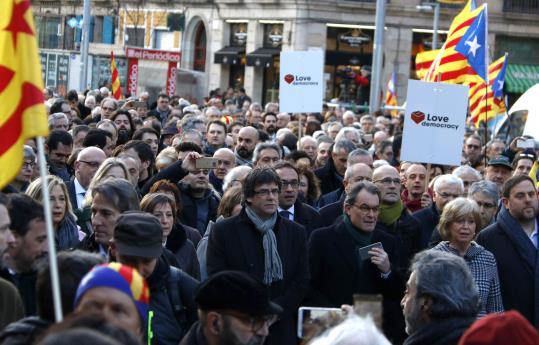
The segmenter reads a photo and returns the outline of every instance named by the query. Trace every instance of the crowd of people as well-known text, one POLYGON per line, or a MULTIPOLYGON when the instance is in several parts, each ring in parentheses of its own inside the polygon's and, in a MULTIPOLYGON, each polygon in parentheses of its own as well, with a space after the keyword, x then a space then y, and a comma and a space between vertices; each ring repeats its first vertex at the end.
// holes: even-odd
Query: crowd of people
POLYGON ((71 89, 63 99, 44 89, 50 131, 45 143, 48 174, 45 184, 49 190, 54 238, 47 238, 36 144, 32 138, 24 145, 24 162, 18 175, 0 194, 0 344, 180 344, 184 345, 403 344, 539 344, 538 201, 535 164, 539 147, 522 149, 518 138, 488 140, 468 128, 463 139, 462 165, 455 167, 424 164, 400 160, 404 117, 379 112, 362 114, 325 104, 322 113, 292 114, 280 112, 278 103, 254 103, 243 90, 215 91, 202 107, 179 97, 159 94, 153 103, 148 92, 117 102, 106 88, 81 93, 71 89), (330 329, 322 327, 305 339, 296 337, 299 306, 342 308, 348 316, 330 329), (55 323, 47 241, 56 246, 64 321, 55 323), (382 323, 378 329, 370 318, 354 314, 354 295, 381 295, 382 323))

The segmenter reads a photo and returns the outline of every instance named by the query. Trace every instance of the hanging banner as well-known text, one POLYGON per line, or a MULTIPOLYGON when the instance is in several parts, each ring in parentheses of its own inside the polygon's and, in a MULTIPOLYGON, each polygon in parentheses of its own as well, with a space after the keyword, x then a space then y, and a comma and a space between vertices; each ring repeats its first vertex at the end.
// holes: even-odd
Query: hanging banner
POLYGON ((136 58, 129 58, 128 61, 127 87, 127 93, 133 96, 137 94, 138 76, 138 59, 136 58))
POLYGON ((457 166, 461 165, 462 148, 464 139, 466 115, 468 104, 468 86, 452 84, 426 82, 414 80, 409 80, 408 86, 401 154, 401 160, 415 162, 457 166))
POLYGON ((177 64, 178 63, 170 61, 168 64, 167 78, 166 85, 166 91, 169 97, 171 97, 175 94, 176 84, 177 64))

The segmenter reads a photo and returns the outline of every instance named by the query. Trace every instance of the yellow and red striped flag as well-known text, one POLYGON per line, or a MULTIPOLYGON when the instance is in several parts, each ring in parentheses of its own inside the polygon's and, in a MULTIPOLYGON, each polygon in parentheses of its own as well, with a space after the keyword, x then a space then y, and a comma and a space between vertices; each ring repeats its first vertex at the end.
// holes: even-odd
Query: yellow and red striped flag
POLYGON ((430 67, 436 58, 440 50, 428 50, 430 51, 425 51, 417 53, 415 61, 416 67, 416 74, 419 79, 423 79, 427 73, 430 67))
POLYGON ((112 92, 113 96, 116 100, 120 100, 122 95, 119 75, 114 56, 114 54, 111 50, 111 70, 112 88, 112 92))
POLYGON ((489 83, 488 87, 483 83, 474 83, 470 84, 469 95, 469 110, 474 124, 477 128, 481 122, 487 121, 497 115, 506 111, 505 104, 503 97, 503 85, 505 77, 505 67, 508 62, 505 55, 489 65, 488 76, 489 83))
POLYGON ((455 48, 464 34, 480 13, 484 10, 484 6, 476 8, 475 0, 469 0, 462 10, 454 19, 450 27, 447 38, 435 59, 431 65, 423 80, 430 81, 441 81, 441 82, 462 84, 481 80, 474 70, 469 64, 465 56, 455 50, 455 48))
POLYGON ((41 69, 31 7, 29 0, 3 0, 0 18, 0 175, 0 190, 10 183, 20 171, 23 160, 23 146, 25 141, 30 138, 48 135, 48 127, 46 110, 44 104, 43 91, 43 81, 41 77, 41 69))

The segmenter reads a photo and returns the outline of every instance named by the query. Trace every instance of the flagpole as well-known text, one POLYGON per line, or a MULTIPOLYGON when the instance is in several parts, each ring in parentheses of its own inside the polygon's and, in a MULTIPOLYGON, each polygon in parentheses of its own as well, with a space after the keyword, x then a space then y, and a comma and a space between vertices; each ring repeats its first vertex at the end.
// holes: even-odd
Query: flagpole
POLYGON ((53 298, 55 317, 55 322, 61 322, 63 318, 61 300, 59 279, 59 275, 56 256, 55 239, 52 222, 52 215, 49 196, 49 192, 47 178, 46 160, 44 152, 44 144, 43 137, 39 136, 37 138, 38 157, 40 176, 41 178, 43 202, 48 242, 48 249, 53 298))
MULTIPOLYGON (((485 67, 486 71, 485 76, 485 85, 486 83, 485 92, 485 108, 484 131, 484 143, 486 147, 488 138, 488 127, 487 123, 488 117, 487 118, 488 112, 488 97, 489 75, 489 55, 488 32, 488 6, 485 2, 484 6, 485 16, 485 67)), ((486 151, 484 157, 485 168, 488 165, 486 151)))

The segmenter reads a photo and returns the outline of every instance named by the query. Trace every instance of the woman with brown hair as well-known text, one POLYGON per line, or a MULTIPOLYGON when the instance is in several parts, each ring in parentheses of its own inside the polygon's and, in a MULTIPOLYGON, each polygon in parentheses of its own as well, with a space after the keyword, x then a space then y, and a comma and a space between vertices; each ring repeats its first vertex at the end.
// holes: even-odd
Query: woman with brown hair
POLYGON ((299 177, 300 180, 299 185, 299 197, 302 201, 310 206, 317 208, 317 204, 321 194, 320 189, 320 185, 318 180, 310 168, 302 165, 298 165, 299 177))
MULTIPOLYGON (((200 275, 200 269, 194 245, 186 236, 185 233, 177 229, 176 222, 176 203, 172 196, 162 193, 151 193, 144 196, 140 204, 141 210, 152 214, 158 218, 161 224, 163 231, 163 246, 173 254, 178 263, 180 268, 195 279, 199 279, 200 275), (176 233, 173 241, 169 241, 169 238, 172 233, 176 233)), ((174 265, 174 260, 169 260, 172 265, 174 265)), ((165 250, 165 256, 167 255, 165 250)))

